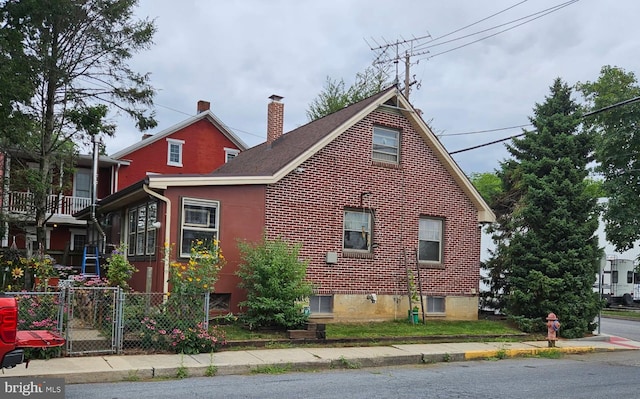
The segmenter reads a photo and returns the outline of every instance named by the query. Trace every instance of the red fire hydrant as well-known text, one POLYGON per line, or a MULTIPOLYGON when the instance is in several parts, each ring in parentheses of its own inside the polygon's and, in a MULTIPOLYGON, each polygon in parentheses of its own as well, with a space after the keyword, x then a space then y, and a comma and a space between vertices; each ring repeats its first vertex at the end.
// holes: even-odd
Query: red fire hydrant
POLYGON ((555 313, 549 313, 546 319, 547 321, 547 338, 549 347, 555 347, 557 339, 557 332, 560 328, 560 324, 555 313))

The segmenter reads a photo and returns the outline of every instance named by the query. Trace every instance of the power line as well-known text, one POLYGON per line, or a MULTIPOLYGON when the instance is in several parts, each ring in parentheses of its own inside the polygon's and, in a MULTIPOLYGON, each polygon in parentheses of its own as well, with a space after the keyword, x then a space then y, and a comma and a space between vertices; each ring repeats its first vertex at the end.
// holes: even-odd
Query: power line
POLYGON ((482 130, 477 131, 465 132, 456 133, 444 134, 436 135, 439 137, 447 137, 456 136, 467 135, 484 133, 500 131, 506 130, 510 130, 518 128, 522 128, 532 125, 530 124, 525 124, 523 125, 519 125, 507 127, 482 130))
MULTIPOLYGON (((637 96, 599 109, 585 113, 581 117, 582 119, 619 107, 640 101, 640 96, 637 96)), ((451 155, 495 144, 513 139, 519 137, 523 136, 528 133, 533 133, 538 131, 535 128, 534 130, 511 136, 501 139, 467 148, 450 152, 448 153, 451 155)))
MULTIPOLYGON (((557 11, 574 3, 580 0, 572 0, 574 1, 567 2, 553 8, 547 10, 551 10, 543 13, 544 14, 537 15, 538 13, 532 14, 537 16, 510 27, 486 36, 461 45, 420 59, 430 59, 468 46, 504 33, 531 22, 557 11)), ((516 21, 524 19, 522 18, 500 25, 456 39, 426 47, 424 48, 429 48, 471 36, 489 31, 499 27, 509 25, 516 21)), ((528 18, 528 16, 523 18, 528 18)))

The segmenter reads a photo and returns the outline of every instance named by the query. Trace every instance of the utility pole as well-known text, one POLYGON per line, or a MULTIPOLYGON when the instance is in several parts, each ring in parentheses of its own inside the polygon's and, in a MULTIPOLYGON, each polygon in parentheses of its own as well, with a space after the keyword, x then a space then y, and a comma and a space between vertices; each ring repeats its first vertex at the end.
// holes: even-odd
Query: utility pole
POLYGON ((410 69, 412 64, 416 64, 420 61, 411 62, 411 58, 430 53, 428 50, 420 50, 419 47, 427 42, 425 41, 431 37, 428 33, 427 35, 410 39, 403 39, 392 42, 384 41, 384 44, 380 44, 372 39, 376 46, 369 45, 371 50, 377 53, 372 65, 384 65, 395 64, 396 72, 394 83, 400 87, 400 80, 398 64, 404 61, 404 67, 403 92, 406 98, 409 99, 410 90, 411 86, 415 84, 418 89, 420 85, 415 79, 415 75, 411 77, 410 69))

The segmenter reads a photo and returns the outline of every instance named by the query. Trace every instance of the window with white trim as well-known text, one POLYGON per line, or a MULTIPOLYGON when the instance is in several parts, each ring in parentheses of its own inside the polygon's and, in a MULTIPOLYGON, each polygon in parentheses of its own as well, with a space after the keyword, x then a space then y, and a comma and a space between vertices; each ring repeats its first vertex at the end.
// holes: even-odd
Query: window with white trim
POLYGON ((182 201, 180 238, 180 257, 189 257, 192 245, 195 241, 200 240, 206 243, 210 243, 214 239, 218 239, 218 216, 219 202, 210 200, 187 198, 183 198, 182 201))
POLYGON ((343 249, 348 251, 361 252, 371 252, 372 245, 372 231, 373 233, 371 213, 365 210, 345 210, 344 213, 343 238, 343 249))
POLYGON ((228 162, 234 158, 238 155, 240 151, 236 149, 230 148, 225 148, 227 147, 224 148, 225 154, 225 162, 228 162))
POLYGON ((182 140, 167 138, 168 147, 167 156, 167 165, 172 166, 177 166, 182 167, 183 153, 182 155, 183 144, 186 143, 182 140))
POLYGON ((81 251, 84 247, 87 241, 86 230, 82 229, 70 229, 71 237, 69 245, 69 251, 81 251))
POLYGON ((333 313, 333 295, 316 295, 314 296, 310 296, 309 300, 310 310, 310 314, 319 313, 333 313))
POLYGON ((395 164, 399 164, 399 142, 400 132, 397 130, 387 128, 383 128, 378 126, 374 126, 373 131, 373 145, 372 160, 377 161, 395 164))
POLYGON ((442 263, 443 237, 443 219, 421 217, 419 221, 419 245, 418 258, 419 262, 432 263, 442 263))
POLYGON ((127 252, 128 256, 155 255, 157 228, 153 225, 157 220, 157 202, 148 202, 129 209, 127 213, 128 238, 127 247, 127 252))

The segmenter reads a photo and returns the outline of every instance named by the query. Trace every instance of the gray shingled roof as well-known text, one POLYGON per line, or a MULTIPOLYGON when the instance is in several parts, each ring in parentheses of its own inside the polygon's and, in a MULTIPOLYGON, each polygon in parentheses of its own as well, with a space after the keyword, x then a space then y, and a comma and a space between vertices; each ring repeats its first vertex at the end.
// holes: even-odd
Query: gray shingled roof
POLYGON ((246 176, 272 176, 310 148, 361 111, 391 90, 395 90, 395 87, 391 87, 366 99, 302 126, 283 135, 271 143, 263 143, 240 153, 230 162, 223 165, 210 174, 210 176, 221 177, 246 176))

